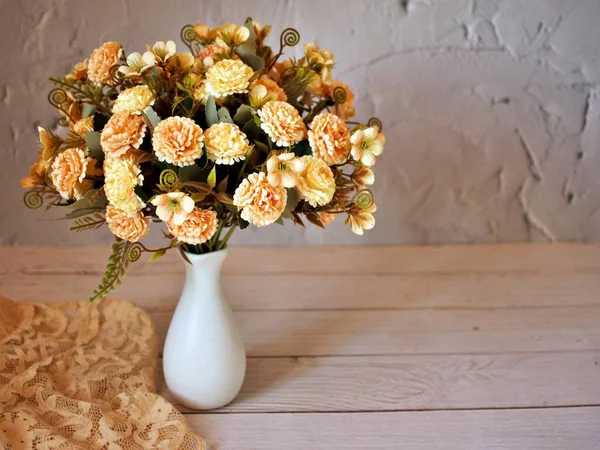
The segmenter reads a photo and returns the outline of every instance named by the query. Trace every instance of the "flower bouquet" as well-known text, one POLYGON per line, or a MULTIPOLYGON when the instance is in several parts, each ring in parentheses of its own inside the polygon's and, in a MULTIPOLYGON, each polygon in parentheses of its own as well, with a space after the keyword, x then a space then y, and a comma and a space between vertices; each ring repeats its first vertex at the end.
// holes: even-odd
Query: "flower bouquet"
POLYGON ((369 186, 375 181, 371 168, 382 151, 385 140, 379 120, 374 117, 365 124, 347 121, 354 116, 353 94, 346 84, 333 78, 334 55, 313 43, 305 45, 302 58, 281 60, 284 50, 300 42, 297 31, 288 27, 281 35, 277 52, 264 43, 270 29, 250 19, 242 26, 228 24, 213 29, 201 24, 184 27, 180 36, 190 51, 178 52, 174 41, 158 42, 142 54, 136 52, 126 55, 118 42, 106 42, 65 76, 50 79, 57 87, 49 93, 49 102, 59 110, 62 129, 39 128, 40 146, 37 160, 21 183, 28 190, 24 198, 27 207, 65 208, 67 218, 75 220, 70 231, 88 231, 107 225, 116 238, 104 278, 89 300, 102 299, 120 283, 129 263, 138 259, 143 252, 151 252, 150 261, 177 247, 188 261, 190 254, 202 254, 224 249, 235 228, 262 227, 287 220, 304 227, 305 221, 324 228, 341 213, 357 235, 374 226, 375 203, 369 186), (164 224, 165 247, 151 249, 138 241, 147 235, 151 222, 164 224))

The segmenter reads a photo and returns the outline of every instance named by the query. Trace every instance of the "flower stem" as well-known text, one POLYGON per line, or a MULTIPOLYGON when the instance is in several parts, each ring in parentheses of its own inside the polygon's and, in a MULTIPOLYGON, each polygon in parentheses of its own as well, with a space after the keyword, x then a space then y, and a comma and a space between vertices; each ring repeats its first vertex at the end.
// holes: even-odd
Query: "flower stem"
POLYGON ((233 233, 237 227, 237 223, 236 223, 232 225, 223 239, 217 246, 217 250, 220 250, 226 248, 227 243, 233 233))

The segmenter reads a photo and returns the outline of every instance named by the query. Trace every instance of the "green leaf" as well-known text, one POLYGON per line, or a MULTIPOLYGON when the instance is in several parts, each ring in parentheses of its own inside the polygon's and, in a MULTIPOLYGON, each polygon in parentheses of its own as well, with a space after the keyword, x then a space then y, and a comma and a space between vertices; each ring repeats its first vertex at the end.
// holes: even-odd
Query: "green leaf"
POLYGON ((104 208, 108 203, 103 189, 94 189, 89 191, 80 199, 73 203, 68 206, 69 208, 74 209, 104 208))
POLYGON ((149 258, 149 262, 152 262, 160 258, 166 254, 166 250, 164 249, 160 249, 162 250, 158 250, 152 253, 151 257, 149 258))
POLYGON ((207 178, 207 183, 210 187, 212 190, 216 185, 216 164, 215 164, 209 174, 207 178))
POLYGON ((247 41, 236 47, 235 52, 245 64, 246 64, 256 71, 264 67, 265 65, 265 59, 257 55, 257 48, 254 42, 247 41))
POLYGON ((193 181, 197 181, 201 173, 201 169, 195 165, 189 165, 191 166, 186 166, 179 169, 179 177, 182 182, 193 181))
POLYGON ((241 105, 236 112, 234 116, 233 120, 238 126, 243 127, 248 121, 252 120, 252 118, 254 111, 250 106, 246 105, 241 105))
POLYGON ((70 227, 69 226, 69 231, 79 232, 84 231, 100 228, 105 222, 105 217, 98 213, 92 215, 88 215, 79 218, 75 220, 75 225, 70 227))
POLYGON ((300 195, 296 188, 292 188, 290 189, 286 189, 287 193, 287 200, 286 205, 284 209, 284 214, 286 213, 290 213, 294 211, 300 200, 300 195))
POLYGON ((237 215, 236 213, 237 222, 239 226, 240 230, 246 229, 249 225, 249 222, 248 222, 241 217, 241 211, 238 211, 237 215))
POLYGON ((222 107, 218 110, 218 114, 219 122, 222 123, 233 123, 233 121, 227 108, 223 107, 222 107))
POLYGON ((228 180, 228 176, 226 176, 218 185, 216 190, 218 191, 216 192, 225 192, 227 189, 228 180))
POLYGON ((261 125, 257 125, 255 121, 253 120, 247 122, 245 126, 241 129, 246 135, 248 139, 253 140, 257 140, 260 136, 261 131, 260 126, 261 125))
POLYGON ((267 145, 259 141, 255 141, 254 143, 257 148, 262 152, 265 153, 269 153, 269 149, 267 145))
POLYGON ((104 153, 102 150, 100 141, 101 137, 101 133, 96 131, 88 131, 84 133, 84 138, 91 157, 100 162, 104 160, 104 153))
POLYGON ((219 122, 219 118, 215 101, 213 97, 209 96, 206 103, 205 110, 205 115, 208 128, 209 127, 219 122))
POLYGON ((96 106, 88 103, 84 103, 82 109, 82 118, 86 118, 92 115, 96 110, 96 106))
POLYGON ((149 199, 145 192, 143 190, 141 186, 137 185, 134 187, 134 191, 143 202, 148 202, 149 199))
POLYGON ((312 155, 312 150, 311 148, 308 140, 303 140, 297 144, 292 147, 292 151, 296 156, 300 157, 308 155, 312 155))
POLYGON ((129 251, 132 244, 130 242, 119 239, 112 245, 112 249, 103 279, 99 285, 94 291, 89 300, 91 302, 105 298, 109 294, 120 284, 125 274, 129 261, 129 251))
POLYGON ((148 107, 143 111, 142 116, 143 118, 146 123, 150 128, 150 129, 154 129, 161 121, 161 119, 153 109, 152 107, 148 107))
POLYGON ((284 221, 283 217, 279 217, 274 223, 280 225, 284 226, 284 221))

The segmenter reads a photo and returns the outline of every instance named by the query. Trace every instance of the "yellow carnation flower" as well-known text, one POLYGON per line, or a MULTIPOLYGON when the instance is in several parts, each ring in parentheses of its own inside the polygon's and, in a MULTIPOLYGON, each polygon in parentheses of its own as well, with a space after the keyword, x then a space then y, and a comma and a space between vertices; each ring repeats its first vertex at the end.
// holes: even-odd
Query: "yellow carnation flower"
POLYGON ((309 142, 314 156, 318 157, 330 165, 342 164, 347 160, 350 149, 350 132, 345 122, 336 115, 329 113, 323 113, 316 116, 311 123, 308 133, 309 142))
POLYGON ((106 209, 106 221, 109 228, 112 233, 119 238, 132 242, 135 242, 147 235, 149 230, 150 219, 144 216, 142 212, 128 213, 109 204, 106 209))
POLYGON ((113 106, 112 111, 113 113, 124 112, 128 112, 132 114, 140 115, 145 109, 151 106, 155 103, 155 96, 149 87, 145 85, 140 85, 123 91, 119 94, 113 106))
POLYGON ((328 204, 332 200, 336 187, 335 179, 331 168, 322 160, 312 156, 305 156, 300 159, 304 163, 304 168, 300 174, 296 186, 301 195, 301 198, 307 201, 311 206, 315 207, 328 204))
POLYGON ((142 143, 145 135, 147 126, 140 116, 134 115, 127 112, 119 112, 110 117, 102 132, 100 141, 102 149, 106 154, 112 157, 117 157, 123 155, 132 148, 138 149, 142 143))
POLYGON ((206 92, 216 98, 223 97, 238 93, 244 93, 248 92, 249 81, 253 74, 253 70, 241 61, 231 59, 227 59, 216 62, 206 73, 206 92))
POLYGON ((127 155, 120 158, 110 157, 106 157, 104 162, 103 169, 105 177, 105 183, 104 188, 106 196, 110 204, 128 213, 133 213, 142 209, 145 205, 141 199, 135 192, 135 187, 143 185, 143 177, 139 165, 135 163, 134 157, 127 155))
POLYGON ((207 129, 204 134, 205 138, 205 145, 209 158, 219 164, 226 164, 230 165, 241 160, 244 160, 249 148, 249 143, 245 134, 241 131, 237 125, 229 123, 218 123, 207 129))
POLYGON ((158 159, 181 167, 194 164, 194 161, 200 157, 203 153, 202 144, 204 137, 202 129, 190 118, 174 116, 161 121, 155 128, 153 138, 153 145, 154 151, 158 159))
POLYGON ((290 146, 303 140, 306 136, 306 127, 298 111, 291 104, 281 101, 270 101, 264 105, 262 109, 257 112, 262 122, 261 127, 270 138, 277 146, 284 147, 290 146))
POLYGON ((241 217, 248 222, 260 227, 268 225, 276 221, 280 217, 284 210, 287 200, 287 194, 283 186, 273 186, 268 182, 266 174, 263 172, 258 173, 253 173, 243 180, 236 190, 233 199, 233 203, 241 212, 241 217))
POLYGON ((82 149, 78 148, 70 148, 61 153, 55 158, 50 175, 51 180, 56 189, 64 199, 68 200, 81 198, 92 186, 91 180, 84 180, 86 175, 89 160, 82 149))
POLYGON ((89 80, 95 83, 102 83, 109 84, 112 82, 110 70, 112 66, 118 64, 123 51, 121 46, 119 43, 110 41, 105 43, 100 47, 93 51, 88 61, 87 74, 89 80))
POLYGON ((196 207, 187 215, 185 220, 180 224, 175 224, 173 221, 167 222, 168 229, 175 238, 181 242, 192 245, 202 244, 212 238, 216 231, 218 223, 217 215, 215 211, 203 209, 196 207))

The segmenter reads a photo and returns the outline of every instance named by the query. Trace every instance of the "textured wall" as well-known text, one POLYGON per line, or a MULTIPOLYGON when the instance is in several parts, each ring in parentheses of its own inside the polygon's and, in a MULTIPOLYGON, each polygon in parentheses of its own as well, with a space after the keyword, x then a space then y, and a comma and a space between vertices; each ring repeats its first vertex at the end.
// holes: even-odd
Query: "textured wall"
POLYGON ((212 25, 227 21, 241 23, 249 14, 262 23, 273 23, 276 40, 281 29, 292 25, 300 31, 303 43, 315 40, 335 53, 338 64, 334 75, 355 88, 360 120, 377 114, 383 120, 389 144, 376 167, 377 227, 361 239, 339 224, 326 232, 314 228, 272 227, 238 233, 236 243, 345 243, 349 244, 436 243, 560 240, 600 240, 600 0, 335 0, 271 1, 191 0, 93 0, 5 0, 0 3, 0 133, 2 208, 0 215, 0 242, 7 244, 75 244, 110 241, 108 233, 68 234, 65 221, 51 222, 42 213, 23 210, 17 179, 26 172, 36 153, 36 125, 53 123, 54 115, 44 96, 50 88, 47 75, 65 73, 73 62, 83 59, 102 41, 119 40, 130 53, 158 40, 178 39, 181 24, 202 21, 212 25))

